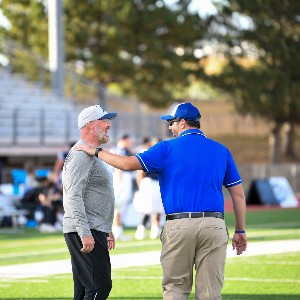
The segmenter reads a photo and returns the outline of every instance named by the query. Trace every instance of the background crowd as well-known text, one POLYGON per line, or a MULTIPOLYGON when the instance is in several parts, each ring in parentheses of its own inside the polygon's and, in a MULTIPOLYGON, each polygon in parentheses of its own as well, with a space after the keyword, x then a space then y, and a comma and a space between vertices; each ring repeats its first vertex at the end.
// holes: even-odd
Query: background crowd
MULTIPOLYGON (((124 224, 124 220, 132 206, 136 213, 133 217, 138 216, 139 220, 133 222, 138 224, 135 235, 136 239, 141 240, 147 237, 147 228, 150 228, 150 238, 155 239, 159 237, 160 229, 164 218, 162 218, 164 211, 161 199, 157 175, 153 173, 147 173, 143 171, 123 171, 116 169, 112 169, 113 173, 113 181, 115 197, 115 207, 113 227, 113 231, 116 239, 123 240, 127 240, 131 238, 125 235, 123 230, 124 224)), ((36 168, 32 163, 28 162, 24 164, 24 170, 27 172, 22 194, 18 203, 18 208, 26 210, 26 215, 20 215, 18 219, 19 225, 37 228, 40 232, 53 232, 62 231, 63 210, 62 171, 64 161, 69 151, 75 143, 71 143, 66 150, 58 152, 52 169, 45 175, 41 176, 37 176, 36 168)), ((135 148, 133 138, 128 134, 124 134, 118 141, 115 146, 111 147, 110 152, 124 156, 128 156, 145 151, 161 139, 154 137, 144 137, 140 144, 135 148)))

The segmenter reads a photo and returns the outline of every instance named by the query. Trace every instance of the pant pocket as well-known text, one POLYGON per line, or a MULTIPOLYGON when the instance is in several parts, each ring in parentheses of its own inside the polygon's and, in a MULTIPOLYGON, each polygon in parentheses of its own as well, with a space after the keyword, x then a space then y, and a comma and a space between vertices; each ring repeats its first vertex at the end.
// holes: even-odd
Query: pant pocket
POLYGON ((165 228, 163 227, 160 234, 160 240, 163 245, 166 241, 166 239, 165 228))

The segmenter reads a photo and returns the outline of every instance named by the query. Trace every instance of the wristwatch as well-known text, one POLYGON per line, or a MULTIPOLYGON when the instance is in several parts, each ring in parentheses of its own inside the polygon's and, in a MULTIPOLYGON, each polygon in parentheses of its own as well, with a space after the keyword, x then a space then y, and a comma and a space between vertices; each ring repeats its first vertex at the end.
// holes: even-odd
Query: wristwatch
POLYGON ((98 159, 98 155, 99 151, 103 151, 103 148, 99 147, 97 147, 95 151, 95 155, 98 159))

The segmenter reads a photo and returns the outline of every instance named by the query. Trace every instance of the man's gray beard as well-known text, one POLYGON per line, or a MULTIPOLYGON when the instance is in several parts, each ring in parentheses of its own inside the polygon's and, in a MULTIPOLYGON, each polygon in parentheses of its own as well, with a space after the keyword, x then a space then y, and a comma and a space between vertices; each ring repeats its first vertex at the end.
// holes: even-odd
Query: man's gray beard
POLYGON ((105 144, 109 142, 110 138, 107 134, 105 134, 100 141, 101 144, 105 144))

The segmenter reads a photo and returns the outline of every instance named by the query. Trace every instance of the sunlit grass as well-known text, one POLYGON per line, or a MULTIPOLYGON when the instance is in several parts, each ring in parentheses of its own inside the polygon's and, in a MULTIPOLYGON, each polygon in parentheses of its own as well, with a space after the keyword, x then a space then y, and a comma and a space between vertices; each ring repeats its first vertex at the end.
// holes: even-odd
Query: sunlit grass
MULTIPOLYGON (((236 257, 227 259, 225 274, 225 285, 223 291, 223 300, 300 300, 300 253, 286 253, 281 254, 245 257, 236 257)), ((0 266, 23 263, 66 259, 70 259, 62 233, 45 234, 33 229, 24 229, 24 231, 14 234, 1 234, 0 239, 0 266)), ((121 269, 114 269, 112 273, 113 281, 113 289, 109 299, 120 300, 133 300, 162 299, 161 283, 162 271, 160 264, 146 267, 133 267, 121 269)), ((288 210, 255 211, 247 213, 247 233, 249 242, 254 243, 262 241, 278 240, 293 239, 300 239, 300 209, 288 210)), ((73 291, 72 274, 66 274, 46 277, 23 279, 10 279, 0 278, 0 299, 71 299, 73 291)), ((134 239, 135 228, 128 228, 125 233, 132 237, 132 241, 123 241, 117 242, 117 248, 112 251, 111 255, 149 251, 154 250, 159 251, 161 247, 160 241, 147 239, 143 241, 138 241, 134 239)), ((234 230, 233 213, 226 213, 226 221, 229 226, 230 237, 234 230)), ((189 299, 194 299, 193 291, 189 299)))

